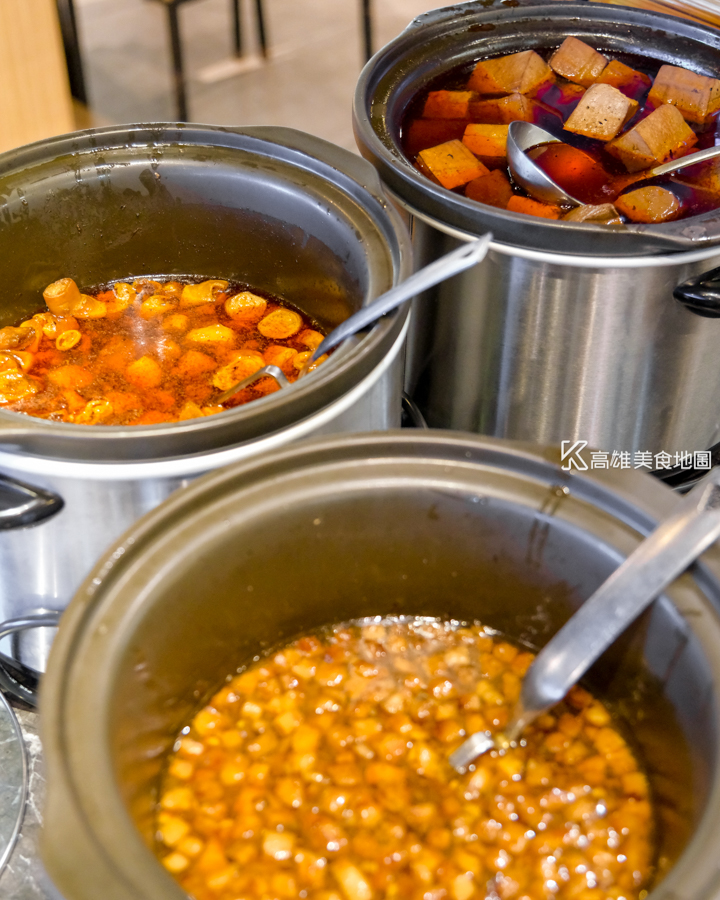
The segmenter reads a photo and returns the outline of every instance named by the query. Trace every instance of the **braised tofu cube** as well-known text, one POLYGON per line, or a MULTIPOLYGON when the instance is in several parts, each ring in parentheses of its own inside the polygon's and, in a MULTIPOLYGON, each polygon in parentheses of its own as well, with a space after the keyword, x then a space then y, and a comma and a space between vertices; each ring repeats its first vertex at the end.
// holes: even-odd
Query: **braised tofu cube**
POLYGON ((530 99, 519 93, 514 93, 509 96, 497 99, 472 101, 469 108, 470 118, 479 123, 490 124, 507 124, 516 120, 532 122, 534 118, 534 111, 536 104, 530 99))
POLYGON ((648 96, 648 101, 653 104, 671 104, 679 109, 686 121, 697 123, 702 123, 720 108, 720 80, 699 74, 677 66, 663 65, 659 70, 648 96))
POLYGON ((698 138, 686 123, 678 109, 671 105, 663 105, 619 137, 607 144, 608 151, 623 162, 629 172, 634 172, 651 167, 671 158, 676 158, 682 155, 697 142, 698 138))
POLYGON ((433 119, 464 118, 468 117, 468 111, 470 102, 478 97, 475 92, 469 91, 459 91, 442 90, 438 91, 431 91, 428 95, 423 110, 423 117, 433 119))
POLYGON ((534 92, 543 84, 554 79, 551 69, 539 54, 532 50, 527 50, 501 57, 482 61, 477 64, 467 83, 467 89, 488 95, 519 93, 526 94, 534 92))
POLYGON ((649 88, 652 83, 651 79, 646 75, 617 60, 611 60, 602 71, 601 75, 597 78, 596 83, 601 84, 609 84, 616 88, 629 97, 636 100, 649 88))
POLYGON ((461 141, 470 149, 473 154, 481 159, 484 164, 489 166, 502 164, 506 161, 507 147, 508 125, 500 124, 468 124, 461 141))
POLYGON ((622 220, 619 215, 614 205, 609 203, 595 205, 587 204, 579 206, 562 216, 563 221, 580 222, 587 222, 595 224, 622 224, 622 220))
POLYGON ((614 138, 635 113, 639 103, 628 98, 616 88, 608 84, 593 84, 585 93, 563 127, 569 131, 606 142, 614 138))
POLYGON ((548 61, 553 71, 570 81, 587 87, 597 81, 609 61, 606 57, 579 39, 569 35, 548 61))
POLYGON ((513 195, 510 199, 506 207, 507 210, 550 219, 560 219, 562 215, 562 210, 557 206, 540 202, 535 200, 517 195, 513 195))
POLYGON ((672 191, 662 187, 652 185, 635 189, 621 195, 616 199, 615 204, 618 211, 632 221, 640 223, 659 223, 673 220, 679 215, 681 208, 681 203, 672 191))
POLYGON ((403 142, 408 156, 415 157, 420 151, 454 139, 460 140, 469 122, 469 119, 424 119, 420 118, 410 123, 407 133, 403 135, 403 142))
POLYGON ((487 173, 488 169, 481 163, 461 141, 453 140, 422 151, 418 154, 418 160, 422 171, 428 172, 444 187, 450 189, 464 185, 475 178, 487 173))
POLYGON ((487 174, 473 180, 466 185, 465 194, 470 199, 496 207, 505 209, 513 194, 513 189, 507 176, 500 169, 495 169, 487 174))

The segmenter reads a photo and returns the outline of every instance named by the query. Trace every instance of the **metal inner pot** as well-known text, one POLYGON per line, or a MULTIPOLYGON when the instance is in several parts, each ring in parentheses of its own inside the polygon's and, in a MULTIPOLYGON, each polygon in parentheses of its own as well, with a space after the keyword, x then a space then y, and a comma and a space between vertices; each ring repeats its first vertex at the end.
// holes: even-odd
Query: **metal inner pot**
MULTIPOLYGON (((184 894, 153 856, 151 819, 163 759, 179 730, 234 668, 276 644, 320 625, 362 616, 407 613, 479 620, 538 648, 677 502, 672 492, 644 474, 617 470, 585 477, 561 470, 553 452, 460 434, 394 432, 327 438, 205 476, 139 521, 97 565, 67 610, 53 649, 41 697, 41 718, 49 778, 42 858, 66 900, 179 900, 184 894)), ((646 765, 658 810, 659 867, 668 873, 651 893, 653 899, 714 897, 720 848, 720 708, 720 552, 714 546, 593 666, 587 683, 617 709, 646 765)))
POLYGON ((677 17, 599 3, 507 4, 481 0, 435 10, 417 18, 405 31, 379 51, 364 69, 357 84, 354 105, 355 136, 362 154, 376 165, 385 183, 411 207, 452 227, 475 234, 491 231, 496 241, 522 247, 555 252, 621 256, 684 250, 720 242, 720 210, 671 223, 617 227, 549 221, 481 204, 435 185, 413 167, 400 148, 400 127, 403 115, 415 95, 440 75, 456 67, 480 59, 530 49, 555 49, 569 35, 574 35, 605 54, 633 53, 716 77, 720 74, 720 31, 677 17))
MULTIPOLYGON (((11 324, 43 307, 42 288, 59 277, 72 276, 83 288, 135 275, 220 277, 245 283, 284 297, 329 330, 410 273, 409 239, 399 213, 388 204, 375 171, 353 154, 301 132, 277 128, 234 129, 160 124, 94 129, 33 144, 0 156, 0 276, 4 287, 0 325, 11 324)), ((46 421, 0 409, 0 443, 29 453, 67 459, 118 460, 156 459, 205 452, 274 432, 316 412, 356 386, 380 361, 401 332, 405 315, 402 310, 372 328, 359 342, 342 348, 308 380, 238 408, 206 418, 151 426, 82 426, 46 421)))

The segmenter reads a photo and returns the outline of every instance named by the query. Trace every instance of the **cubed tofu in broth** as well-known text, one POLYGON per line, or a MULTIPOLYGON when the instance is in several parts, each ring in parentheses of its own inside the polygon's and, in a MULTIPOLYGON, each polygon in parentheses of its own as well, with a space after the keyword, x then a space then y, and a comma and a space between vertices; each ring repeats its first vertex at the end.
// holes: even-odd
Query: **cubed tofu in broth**
POLYGON ((655 104, 670 104, 676 107, 686 121, 701 124, 720 109, 720 80, 699 74, 678 66, 662 65, 658 72, 648 96, 648 101, 655 104))
POLYGON ((543 84, 554 79, 553 73, 549 66, 538 53, 532 50, 527 50, 497 58, 482 61, 477 64, 467 84, 467 88, 486 95, 519 93, 526 94, 534 92, 543 84))
POLYGON ((570 81, 587 87, 596 82, 608 63, 607 57, 577 38, 570 36, 565 39, 561 45, 550 58, 549 64, 553 71, 570 81))
POLYGON ((506 164, 508 130, 509 126, 500 124, 473 124, 467 125, 462 140, 463 142, 473 154, 481 159, 485 165, 506 164))
POLYGON ((440 91, 431 91, 428 95, 423 110, 423 117, 432 119, 436 118, 451 119, 464 118, 468 117, 470 102, 478 97, 474 91, 458 91, 442 90, 440 91))
POLYGON ((608 84, 616 88, 632 99, 638 100, 648 89, 653 82, 648 76, 618 60, 612 59, 607 65, 596 80, 596 84, 608 84))
POLYGON ((500 169, 495 169, 487 174, 473 180, 466 185, 465 192, 467 197, 478 202, 505 209, 513 194, 513 189, 507 176, 500 169))
POLYGON ((450 189, 459 187, 482 175, 487 174, 488 170, 471 152, 460 140, 455 140, 421 151, 418 156, 421 166, 435 178, 439 184, 450 189))
POLYGON ((698 137, 687 124, 678 109, 671 105, 663 105, 626 132, 607 145, 608 151, 622 161, 630 173, 651 167, 669 159, 681 156, 697 143, 698 137))
POLYGON ((534 122, 536 103, 518 92, 505 97, 471 102, 469 107, 470 117, 478 123, 495 124, 507 124, 516 120, 534 122))
POLYGON ((616 209, 633 222, 652 224, 670 221, 678 217, 681 207, 680 201, 672 191, 659 186, 651 185, 632 190, 620 195, 615 202, 616 209))
POLYGON ((565 124, 565 130, 606 142, 616 137, 623 127, 632 117, 638 109, 638 103, 627 97, 615 87, 607 84, 593 84, 585 93, 565 124))

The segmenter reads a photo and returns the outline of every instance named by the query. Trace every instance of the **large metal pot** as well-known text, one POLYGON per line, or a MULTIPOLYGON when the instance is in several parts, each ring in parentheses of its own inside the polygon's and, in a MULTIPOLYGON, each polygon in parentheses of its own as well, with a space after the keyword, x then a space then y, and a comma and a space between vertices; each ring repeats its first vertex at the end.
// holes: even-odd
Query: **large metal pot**
POLYGON ((720 32, 684 19, 598 3, 491 4, 481 0, 433 11, 417 19, 399 36, 383 48, 363 70, 357 86, 354 108, 355 137, 364 156, 372 161, 400 203, 412 214, 418 266, 474 235, 492 231, 495 241, 484 262, 431 292, 419 304, 411 337, 407 384, 431 424, 543 443, 582 440, 607 451, 691 452, 708 448, 720 440, 720 356, 717 290, 709 292, 705 308, 697 314, 697 292, 679 289, 680 285, 720 264, 720 210, 666 225, 617 228, 544 220, 487 206, 435 186, 412 166, 399 148, 402 115, 417 92, 443 72, 475 59, 532 48, 556 48, 567 35, 575 35, 608 54, 635 53, 712 75, 720 75, 720 32))
MULTIPOLYGON (((48 790, 42 853, 47 869, 67 900, 179 900, 184 894, 153 856, 151 820, 162 762, 180 729, 232 671, 274 645, 320 625, 362 616, 393 614, 438 615, 487 623, 513 638, 539 647, 677 502, 672 492, 649 476, 626 470, 587 476, 562 471, 553 452, 453 432, 406 432, 328 437, 212 473, 179 492, 132 527, 91 572, 65 614, 42 687, 41 712, 48 790)), ((589 681, 624 717, 645 760, 657 804, 660 872, 668 871, 651 900, 709 900, 716 896, 720 853, 720 550, 714 545, 592 668, 589 681)))
MULTIPOLYGON (((229 129, 206 126, 155 125, 103 128, 44 141, 0 156, 0 325, 10 324, 42 307, 42 286, 66 274, 87 286, 139 274, 191 274, 237 280, 285 297, 329 329, 411 272, 411 254, 408 230, 397 210, 388 203, 375 170, 357 156, 311 136, 287 129, 265 128, 229 129)), ((63 424, 0 409, 0 527, 7 529, 0 543, 0 622, 37 609, 62 609, 101 552, 136 519, 193 477, 223 465, 311 435, 344 430, 382 429, 399 425, 406 309, 398 312, 339 349, 312 377, 250 404, 207 418, 150 426, 114 427, 63 424)), ((44 655, 49 632, 42 639, 23 638, 25 661, 35 665, 44 655)))

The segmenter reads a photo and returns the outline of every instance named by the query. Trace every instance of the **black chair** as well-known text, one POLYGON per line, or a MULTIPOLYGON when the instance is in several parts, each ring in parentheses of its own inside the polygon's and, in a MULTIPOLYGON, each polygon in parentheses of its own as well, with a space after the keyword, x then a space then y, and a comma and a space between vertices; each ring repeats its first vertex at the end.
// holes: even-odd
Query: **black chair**
MULTIPOLYGON (((186 90, 181 39, 180 34, 178 8, 184 3, 191 2, 191 0, 156 0, 164 5, 167 9, 170 34, 173 69, 174 88, 176 100, 177 117, 179 121, 187 121, 188 116, 186 90)), ((235 51, 239 57, 242 53, 241 10, 241 0, 231 0, 233 32, 235 51)), ((254 0, 255 4, 258 36, 262 56, 267 58, 267 37, 262 0, 254 0)))

